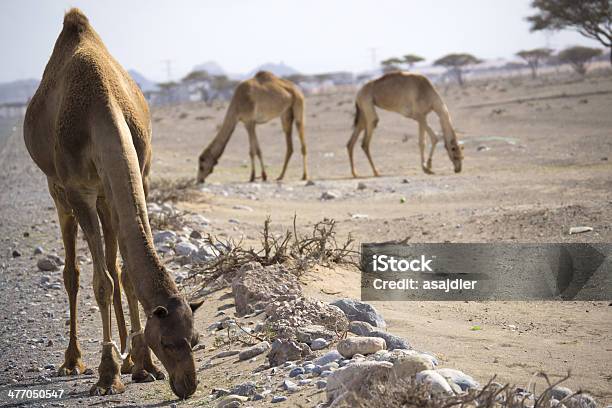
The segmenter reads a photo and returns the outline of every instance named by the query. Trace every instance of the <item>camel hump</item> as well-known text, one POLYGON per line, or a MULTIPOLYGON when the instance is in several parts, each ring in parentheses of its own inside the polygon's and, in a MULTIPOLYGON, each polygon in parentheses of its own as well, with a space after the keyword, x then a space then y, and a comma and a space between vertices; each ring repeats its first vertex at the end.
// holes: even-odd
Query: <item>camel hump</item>
POLYGON ((89 26, 89 20, 81 10, 77 8, 72 8, 64 15, 64 29, 80 32, 85 31, 89 26))
POLYGON ((276 76, 272 73, 268 71, 259 71, 255 74, 255 78, 259 81, 270 81, 276 78, 276 76))

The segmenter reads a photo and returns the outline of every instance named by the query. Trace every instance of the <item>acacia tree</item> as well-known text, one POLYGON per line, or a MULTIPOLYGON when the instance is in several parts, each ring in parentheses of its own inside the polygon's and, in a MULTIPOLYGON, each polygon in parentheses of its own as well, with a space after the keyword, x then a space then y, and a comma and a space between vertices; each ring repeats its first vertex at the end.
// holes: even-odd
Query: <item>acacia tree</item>
POLYGON ((399 70, 401 65, 403 61, 401 59, 394 57, 381 61, 381 65, 383 69, 383 72, 389 72, 399 70))
POLYGON ((519 51, 516 55, 526 61, 531 70, 532 78, 537 78, 537 70, 539 65, 541 61, 547 59, 552 54, 552 50, 547 48, 538 48, 536 49, 519 51))
POLYGON ((581 75, 585 74, 587 69, 586 64, 593 58, 602 54, 602 50, 597 48, 593 48, 580 46, 573 46, 575 47, 570 47, 562 51, 558 54, 558 61, 571 64, 575 71, 581 75))
POLYGON ((526 18, 531 24, 531 31, 548 30, 558 30, 567 28, 574 29, 582 35, 595 40, 599 42, 611 51, 610 58, 610 62, 612 65, 612 6, 610 0, 533 0, 531 5, 540 11, 536 14, 526 18))
POLYGON ((420 56, 413 54, 407 54, 402 57, 402 62, 407 65, 410 70, 414 64, 419 62, 424 61, 424 58, 420 56))
POLYGON ((465 67, 483 62, 471 54, 463 53, 452 53, 438 59, 439 60, 434 61, 434 65, 446 67, 449 73, 453 75, 457 80, 458 83, 462 86, 464 85, 463 74, 465 67))

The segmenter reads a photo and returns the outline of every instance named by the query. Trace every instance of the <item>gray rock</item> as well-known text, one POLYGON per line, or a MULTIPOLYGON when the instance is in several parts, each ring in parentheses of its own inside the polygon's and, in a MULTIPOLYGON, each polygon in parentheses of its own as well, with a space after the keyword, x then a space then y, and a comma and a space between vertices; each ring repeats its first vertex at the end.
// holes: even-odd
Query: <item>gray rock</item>
POLYGON ((195 245, 189 242, 180 242, 175 245, 174 250, 177 255, 182 256, 191 257, 196 254, 198 253, 198 247, 195 245))
POLYGON ((290 371, 289 376, 290 377, 292 378, 298 375, 304 374, 305 373, 305 369, 302 367, 295 367, 290 371))
POLYGON ((215 406, 218 408, 234 408, 238 407, 244 402, 248 401, 248 398, 244 396, 234 395, 227 395, 215 406))
POLYGON ((320 379, 316 381, 315 386, 316 384, 317 389, 322 389, 326 388, 327 384, 327 380, 324 379, 320 379))
POLYGON ((341 193, 337 191, 331 190, 323 192, 320 198, 322 200, 331 200, 339 198, 341 195, 341 193))
POLYGON ((350 358, 357 354, 361 354, 366 355, 375 353, 381 350, 385 350, 386 346, 385 340, 379 337, 349 337, 339 342, 337 346, 338 351, 344 358, 350 358))
POLYGON ((350 321, 361 321, 369 323, 374 327, 385 328, 386 324, 382 316, 378 313, 374 307, 364 302, 351 299, 340 299, 331 303, 332 305, 336 306, 342 310, 350 321))
POLYGON ((551 397, 556 399, 560 401, 568 396, 573 394, 572 390, 566 387, 560 386, 555 386, 551 391, 551 397))
POLYGON ((359 190, 363 190, 367 189, 367 185, 363 182, 359 182, 357 186, 358 191, 359 190))
POLYGON ((58 265, 49 258, 47 257, 43 257, 45 258, 40 258, 37 262, 37 267, 42 271, 55 271, 59 270, 59 269, 58 265))
POLYGON ((298 386, 292 381, 288 380, 284 380, 281 388, 289 392, 294 392, 298 390, 298 386))
POLYGON ((298 343, 292 340, 276 339, 272 344, 271 350, 267 356, 270 364, 272 367, 281 365, 288 361, 295 361, 305 357, 311 353, 310 347, 304 343, 298 343))
POLYGON ((256 383, 253 381, 248 381, 241 384, 234 386, 230 391, 231 394, 248 397, 253 396, 256 392, 256 383))
POLYGON ((308 374, 311 373, 316 366, 316 365, 312 363, 308 363, 303 365, 304 371, 304 373, 308 374))
POLYGON ((203 238, 202 234, 198 231, 197 230, 193 230, 190 234, 190 238, 195 239, 201 239, 203 238))
POLYGON ((298 327, 296 331, 296 337, 298 341, 311 345, 312 342, 317 339, 323 339, 327 341, 333 340, 337 336, 334 332, 325 328, 324 326, 320 325, 310 325, 303 327, 298 327))
POLYGON ((163 230, 155 233, 153 239, 154 237, 154 243, 157 244, 163 244, 168 242, 172 242, 176 241, 177 237, 176 233, 173 231, 167 230, 163 230))
POLYGON ((22 254, 21 253, 19 250, 16 249, 12 251, 12 257, 14 258, 21 257, 22 254))
POLYGON ((44 285, 49 283, 51 281, 51 277, 48 275, 42 275, 40 278, 40 284, 44 285))
POLYGON ((33 254, 35 255, 42 254, 44 253, 44 249, 40 246, 38 246, 34 248, 33 254))
POLYGON ((271 402, 273 403, 277 403, 286 401, 288 398, 285 396, 280 395, 276 395, 272 398, 271 402))
POLYGON ((456 384, 460 387, 461 391, 466 391, 469 389, 477 389, 481 385, 470 376, 458 370, 450 368, 442 368, 435 371, 441 374, 450 384, 451 380, 454 384, 456 384))
POLYGON ((432 393, 436 394, 440 394, 453 395, 454 393, 451 387, 445 378, 439 373, 433 370, 424 370, 416 374, 416 379, 418 383, 430 384, 432 393))
POLYGON ((342 359, 342 355, 336 350, 332 350, 317 358, 313 361, 313 364, 321 366, 329 363, 332 362, 342 359))
POLYGON ((240 350, 225 350, 227 351, 222 351, 213 356, 212 358, 223 358, 232 356, 236 355, 240 353, 240 350))
POLYGON ((310 379, 301 379, 298 381, 298 385, 300 386, 304 386, 309 384, 313 381, 310 379))
POLYGON ((398 336, 385 332, 375 330, 370 332, 367 336, 370 337, 379 337, 385 340, 388 350, 401 349, 411 349, 410 344, 404 339, 398 336))
POLYGON ((359 336, 368 336, 370 332, 374 331, 375 329, 372 325, 366 322, 360 321, 352 321, 349 325, 349 332, 350 332, 359 336))
POLYGON ((332 401, 339 397, 343 393, 356 391, 370 388, 371 384, 376 381, 385 382, 393 375, 392 371, 393 365, 388 362, 364 361, 362 362, 357 362, 336 371, 332 373, 328 376, 326 390, 327 400, 332 401))
POLYGON ((325 348, 328 347, 329 343, 329 342, 322 338, 318 338, 313 341, 310 346, 312 350, 320 350, 325 348))
POLYGON ((239 353, 239 360, 242 361, 250 359, 256 356, 261 354, 270 349, 270 345, 267 341, 263 341, 263 342, 245 349, 239 353))

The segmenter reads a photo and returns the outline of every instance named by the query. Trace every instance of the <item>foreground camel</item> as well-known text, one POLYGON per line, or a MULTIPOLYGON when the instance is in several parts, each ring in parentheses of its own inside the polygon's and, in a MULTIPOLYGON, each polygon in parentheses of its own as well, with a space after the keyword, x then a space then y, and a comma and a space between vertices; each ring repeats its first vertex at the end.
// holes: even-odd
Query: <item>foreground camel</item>
POLYGON ((260 161, 262 181, 266 181, 267 177, 260 148, 255 131, 256 125, 265 123, 277 117, 281 117, 282 125, 286 138, 286 152, 282 171, 277 180, 282 180, 285 174, 289 160, 293 152, 292 135, 292 126, 295 121, 299 136, 303 161, 303 180, 308 179, 307 164, 307 155, 304 131, 304 97, 301 91, 292 82, 277 77, 270 72, 260 71, 254 77, 239 84, 235 91, 218 134, 200 155, 197 182, 202 183, 212 173, 230 138, 238 121, 244 123, 249 137, 251 168, 250 182, 255 181, 255 154, 260 161))
POLYGON ((418 122, 419 126, 419 144, 422 168, 425 173, 432 174, 432 158, 438 139, 435 133, 427 123, 426 117, 433 110, 439 117, 446 150, 453 164, 455 173, 461 172, 463 156, 463 148, 458 143, 456 134, 451 121, 450 115, 446 106, 430 81, 422 75, 403 72, 392 72, 365 84, 358 92, 356 102, 356 113, 354 123, 354 130, 347 146, 352 176, 357 177, 354 165, 353 154, 354 146, 361 132, 365 130, 365 135, 362 142, 362 147, 369 161, 375 176, 379 176, 370 153, 370 148, 373 132, 378 123, 378 118, 375 107, 399 113, 418 122), (425 131, 429 134, 431 142, 428 158, 425 162, 425 131))
POLYGON ((126 72, 111 56, 83 13, 77 9, 71 9, 64 17, 63 29, 58 38, 39 87, 28 107, 24 125, 25 144, 33 160, 47 176, 49 190, 55 202, 65 249, 64 285, 68 293, 70 310, 70 341, 58 375, 76 375, 85 371, 77 335, 77 294, 79 287, 79 270, 75 257, 77 221, 83 231, 93 258, 93 288, 102 319, 103 332, 102 355, 99 367, 99 379, 90 390, 92 395, 103 395, 123 392, 125 388, 121 381, 119 364, 114 354, 117 347, 111 338, 111 307, 114 303, 122 346, 130 352, 124 357, 123 372, 131 370, 133 381, 150 381, 165 376, 151 361, 150 347, 168 371, 172 390, 179 397, 186 398, 196 390, 197 382, 192 346, 197 342, 198 335, 193 326, 193 313, 201 304, 189 304, 179 292, 172 278, 161 264, 153 247, 145 200, 151 157, 151 126, 148 108, 141 92, 126 72), (123 284, 128 300, 132 333, 127 337, 121 304, 121 288, 123 284), (116 260, 117 242, 126 266, 121 274, 116 260), (141 326, 138 302, 142 304, 147 317, 145 329, 141 326), (103 244, 99 221, 104 235, 103 244))

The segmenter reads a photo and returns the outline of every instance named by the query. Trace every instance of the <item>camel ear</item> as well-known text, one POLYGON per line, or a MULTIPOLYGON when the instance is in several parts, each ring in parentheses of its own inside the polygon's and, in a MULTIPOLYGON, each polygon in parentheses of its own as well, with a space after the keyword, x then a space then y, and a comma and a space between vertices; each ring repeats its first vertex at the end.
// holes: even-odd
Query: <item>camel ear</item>
POLYGON ((190 302, 190 304, 189 304, 193 314, 196 310, 201 307, 204 302, 204 300, 199 300, 201 301, 194 302, 190 302))
POLYGON ((168 314, 168 310, 163 306, 157 306, 153 311, 153 315, 154 315, 159 318, 163 318, 167 316, 168 314))

